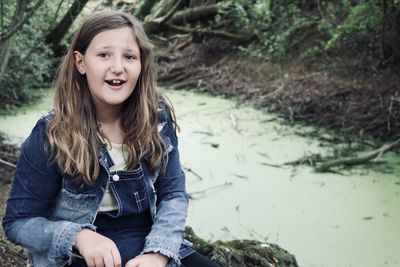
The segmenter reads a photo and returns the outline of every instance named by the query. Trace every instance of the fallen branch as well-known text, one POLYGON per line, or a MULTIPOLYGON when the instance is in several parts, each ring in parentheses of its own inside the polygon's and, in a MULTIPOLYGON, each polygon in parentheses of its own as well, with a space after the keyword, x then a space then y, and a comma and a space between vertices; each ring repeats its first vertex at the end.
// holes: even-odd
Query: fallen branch
POLYGON ((283 163, 283 165, 297 166, 300 165, 306 165, 314 167, 316 162, 319 162, 324 161, 321 156, 320 154, 312 154, 310 155, 306 155, 301 158, 296 160, 283 163))
POLYGON ((15 169, 16 167, 16 165, 7 161, 4 160, 0 158, 0 163, 7 166, 15 169))
POLYGON ((176 12, 176 14, 170 19, 169 23, 177 25, 178 24, 182 24, 197 21, 199 20, 210 19, 214 17, 218 14, 218 5, 214 4, 216 5, 209 5, 196 7, 187 9, 182 11, 176 12))
POLYGON ((333 167, 342 165, 347 166, 351 166, 368 162, 368 161, 375 160, 382 156, 384 153, 398 145, 400 143, 400 139, 397 139, 397 140, 391 143, 387 144, 385 144, 381 147, 363 156, 347 158, 338 159, 327 161, 323 163, 319 166, 314 169, 318 172, 324 172, 328 171, 333 167))

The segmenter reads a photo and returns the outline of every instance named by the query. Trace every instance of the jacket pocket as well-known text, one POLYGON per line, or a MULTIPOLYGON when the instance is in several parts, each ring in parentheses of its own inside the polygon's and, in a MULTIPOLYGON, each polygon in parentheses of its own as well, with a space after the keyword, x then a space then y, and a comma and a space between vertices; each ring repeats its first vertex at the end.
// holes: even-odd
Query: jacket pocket
POLYGON ((87 217, 90 213, 90 209, 93 205, 96 199, 96 191, 94 186, 83 184, 79 184, 75 183, 72 179, 68 177, 64 177, 63 180, 62 187, 56 202, 57 203, 53 214, 54 219, 59 220, 66 220, 78 223, 86 223, 90 221, 87 217))

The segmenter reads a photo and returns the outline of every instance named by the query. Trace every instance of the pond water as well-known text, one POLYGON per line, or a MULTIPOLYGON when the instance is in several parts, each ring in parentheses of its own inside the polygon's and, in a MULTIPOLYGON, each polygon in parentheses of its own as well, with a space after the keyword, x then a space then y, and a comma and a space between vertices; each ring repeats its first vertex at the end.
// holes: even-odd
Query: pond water
MULTIPOLYGON (((295 255, 300 267, 355 267, 400 266, 400 157, 388 154, 385 158, 393 170, 389 173, 364 170, 360 167, 346 174, 317 174, 307 167, 281 167, 280 164, 314 153, 326 154, 330 148, 320 146, 319 141, 299 136, 298 131, 307 131, 307 127, 290 127, 283 124, 274 116, 243 106, 238 107, 236 103, 228 100, 190 92, 167 90, 168 95, 174 104, 181 129, 179 135, 182 164, 187 174, 187 189, 191 196, 188 223, 200 237, 212 240, 255 239, 276 243, 295 255)), ((41 103, 18 115, 0 118, 0 131, 7 133, 13 142, 20 143, 28 134, 39 116, 48 110, 52 99, 48 97, 41 103)))

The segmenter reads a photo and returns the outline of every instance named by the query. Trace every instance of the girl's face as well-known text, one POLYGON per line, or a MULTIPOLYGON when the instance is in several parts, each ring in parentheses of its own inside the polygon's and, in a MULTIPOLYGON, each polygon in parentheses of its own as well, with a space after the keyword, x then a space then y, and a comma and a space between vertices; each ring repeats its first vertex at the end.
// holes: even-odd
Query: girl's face
POLYGON ((127 27, 122 28, 107 30, 96 35, 90 43, 84 55, 77 51, 74 51, 75 63, 77 68, 80 73, 86 75, 86 77, 92 98, 97 109, 121 108, 124 102, 133 92, 141 71, 140 51, 132 30, 127 27))

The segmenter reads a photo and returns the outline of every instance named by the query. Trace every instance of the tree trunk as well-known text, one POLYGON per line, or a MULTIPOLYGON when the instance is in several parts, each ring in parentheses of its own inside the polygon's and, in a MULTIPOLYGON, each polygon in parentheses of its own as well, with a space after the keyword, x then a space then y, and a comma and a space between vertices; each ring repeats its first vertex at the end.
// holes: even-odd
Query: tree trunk
POLYGON ((56 55, 57 57, 57 47, 61 41, 61 40, 67 32, 74 20, 80 13, 88 1, 89 0, 75 0, 72 5, 63 18, 53 30, 46 36, 46 40, 44 41, 48 44, 51 44, 56 55))
MULTIPOLYGON (((7 66, 10 53, 11 44, 14 38, 14 36, 11 37, 4 41, 0 41, 0 84, 3 79, 6 71, 6 66, 7 66)), ((3 87, 0 87, 0 96, 2 92, 4 90, 3 87)))
MULTIPOLYGON (((13 41, 15 34, 20 27, 29 19, 32 14, 32 9, 24 18, 23 16, 26 10, 28 4, 26 0, 21 0, 16 2, 16 8, 9 28, 6 32, 2 32, 0 40, 0 84, 2 84, 2 81, 6 72, 8 62, 10 54, 11 45, 13 41)), ((3 87, 0 87, 0 95, 4 89, 3 87)), ((40 0, 39 1, 36 3, 40 3, 40 0)))

